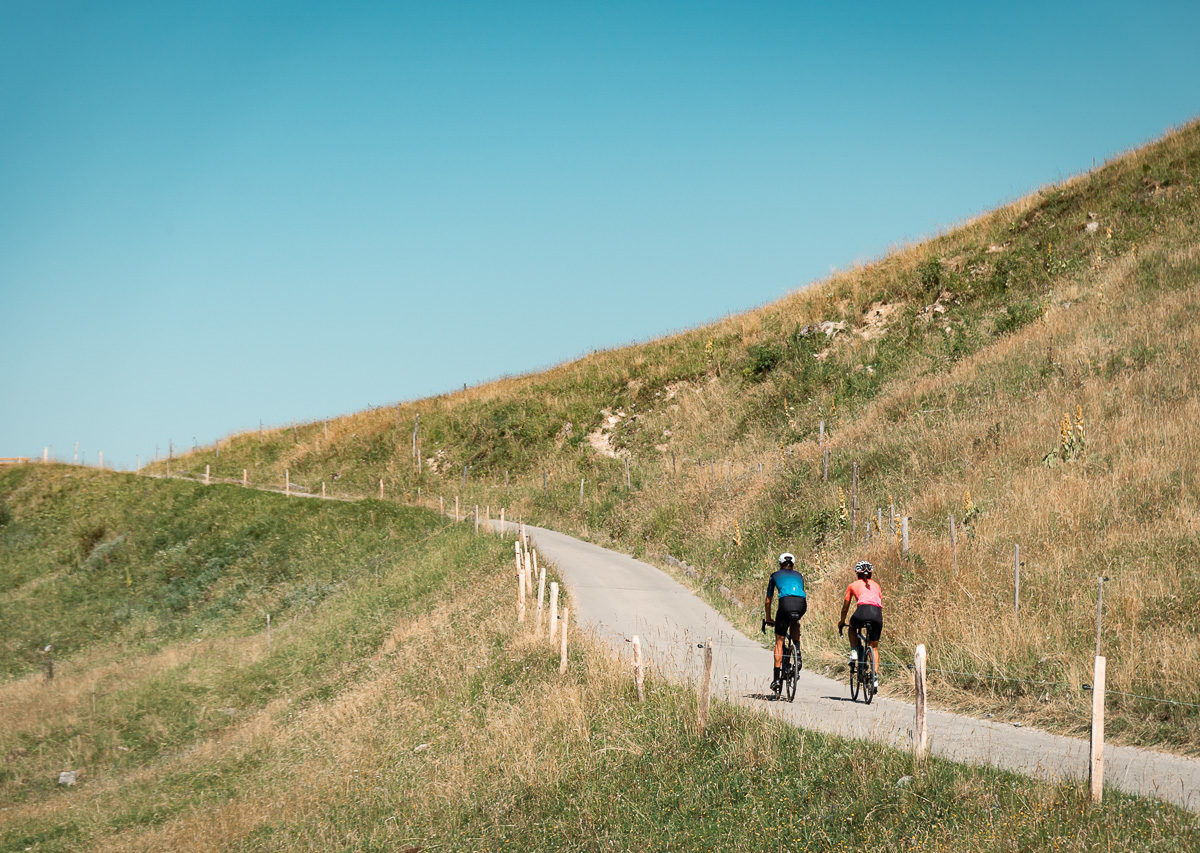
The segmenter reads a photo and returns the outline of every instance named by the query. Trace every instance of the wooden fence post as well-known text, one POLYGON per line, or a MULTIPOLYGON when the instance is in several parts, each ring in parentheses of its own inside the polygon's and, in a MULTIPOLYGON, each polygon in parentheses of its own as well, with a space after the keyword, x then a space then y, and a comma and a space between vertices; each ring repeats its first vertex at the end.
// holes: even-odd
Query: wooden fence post
POLYGON ((540 636, 542 626, 544 609, 545 589, 545 570, 538 571, 538 596, 535 620, 535 636, 540 636))
POLYGON ((285 469, 285 496, 290 496, 290 469, 285 469))
POLYGON ((638 701, 641 702, 645 700, 644 687, 644 672, 640 639, 639 635, 634 635, 632 638, 634 678, 638 701))
POLYGON ((243 487, 247 487, 248 483, 248 476, 247 469, 244 468, 243 471, 242 483, 243 487))
POLYGON ((909 553, 909 518, 906 514, 901 517, 901 552, 902 556, 907 557, 909 553))
POLYGON ((524 623, 526 614, 525 611, 526 586, 524 574, 524 570, 518 550, 517 559, 517 563, 518 569, 517 573, 518 585, 518 623, 524 623))
POLYGON ((206 463, 205 469, 204 482, 206 485, 210 484, 210 465, 206 463))
POLYGON ((561 634, 560 659, 559 674, 565 674, 567 670, 568 648, 569 608, 563 607, 562 620, 563 622, 561 634))
POLYGON ((474 530, 476 537, 479 533, 479 509, 478 505, 475 505, 474 512, 474 530))
POLYGON ((1104 714, 1106 667, 1106 657, 1096 655, 1094 665, 1094 674, 1092 688, 1093 693, 1090 749, 1089 782, 1091 799, 1094 804, 1102 801, 1104 762, 1104 714))
POLYGON ((500 507, 499 526, 498 533, 502 538, 505 533, 505 507, 500 507))
POLYGON ((98 466, 101 471, 104 470, 103 453, 102 451, 98 451, 98 466))
POLYGON ((559 587, 558 582, 551 582, 550 587, 549 610, 549 641, 553 647, 558 627, 558 609, 559 587))
POLYGON ((384 499, 384 482, 383 478, 380 478, 379 483, 379 499, 382 500, 384 499))
POLYGON ((527 586, 527 592, 532 596, 533 588, 533 579, 535 571, 531 559, 531 551, 527 546, 524 550, 524 562, 527 586))
POLYGON ((629 457, 625 456, 624 460, 625 468, 625 475, 627 491, 631 489, 631 485, 630 468, 629 457))
POLYGON ((580 484, 580 488, 579 501, 581 507, 583 506, 584 496, 584 485, 585 479, 581 478, 580 484))
POLYGON ((697 724, 698 731, 703 734, 707 725, 711 695, 711 679, 713 664, 713 648, 711 638, 706 638, 704 646, 704 673, 700 688, 697 724))
POLYGON ((1101 644, 1102 606, 1104 584, 1108 579, 1107 575, 1099 578, 1096 625, 1096 631, 1095 654, 1098 658, 1100 654, 1101 644))
POLYGON ((913 738, 914 756, 918 761, 923 761, 928 755, 928 734, 926 714, 926 648, 923 643, 916 646, 914 662, 915 696, 915 721, 913 738))
POLYGON ((321 487, 321 495, 323 499, 327 497, 326 486, 326 482, 322 480, 321 487))

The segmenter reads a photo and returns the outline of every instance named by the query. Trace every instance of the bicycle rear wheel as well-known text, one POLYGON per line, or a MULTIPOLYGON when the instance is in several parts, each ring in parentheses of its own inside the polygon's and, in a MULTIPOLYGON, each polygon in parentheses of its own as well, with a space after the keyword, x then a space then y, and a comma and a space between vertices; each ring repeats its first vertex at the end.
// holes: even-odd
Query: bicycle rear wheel
POLYGON ((851 695, 852 701, 857 701, 861 687, 860 674, 863 667, 863 663, 860 659, 851 667, 849 676, 851 695))
POLYGON ((865 647, 865 663, 860 664, 860 674, 863 680, 862 691, 865 704, 870 705, 876 692, 875 685, 876 672, 874 665, 874 655, 869 647, 865 647))

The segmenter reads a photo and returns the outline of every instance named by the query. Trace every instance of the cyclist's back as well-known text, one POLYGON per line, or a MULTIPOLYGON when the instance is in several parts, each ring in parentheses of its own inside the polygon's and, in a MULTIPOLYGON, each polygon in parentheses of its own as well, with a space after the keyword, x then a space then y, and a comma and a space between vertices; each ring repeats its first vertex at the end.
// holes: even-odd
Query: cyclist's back
POLYGON ((780 598, 799 596, 806 597, 803 576, 791 566, 776 570, 769 578, 767 589, 767 597, 770 598, 777 591, 780 598))

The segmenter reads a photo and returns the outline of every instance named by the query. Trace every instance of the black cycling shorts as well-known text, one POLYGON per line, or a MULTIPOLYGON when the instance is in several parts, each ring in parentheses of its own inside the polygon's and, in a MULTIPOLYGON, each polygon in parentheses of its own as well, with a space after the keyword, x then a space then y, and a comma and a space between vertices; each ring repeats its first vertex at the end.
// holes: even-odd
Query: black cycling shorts
POLYGON ((852 630, 865 626, 867 630, 867 638, 869 642, 877 642, 880 638, 883 626, 882 608, 872 605, 859 605, 856 609, 849 622, 852 630))
POLYGON ((785 636, 793 614, 798 619, 806 613, 807 607, 807 600, 805 596, 789 596, 779 597, 778 605, 774 619, 775 635, 779 637, 785 636))

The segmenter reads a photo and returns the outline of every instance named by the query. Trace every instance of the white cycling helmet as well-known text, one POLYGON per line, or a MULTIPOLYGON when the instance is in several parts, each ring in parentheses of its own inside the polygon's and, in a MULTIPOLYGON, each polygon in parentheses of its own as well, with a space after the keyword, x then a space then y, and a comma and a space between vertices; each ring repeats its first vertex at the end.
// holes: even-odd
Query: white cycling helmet
POLYGON ((793 554, 789 552, 783 552, 778 558, 778 562, 780 566, 790 563, 794 566, 795 562, 795 559, 793 554))
POLYGON ((870 578, 873 571, 873 567, 871 563, 867 561, 859 561, 854 567, 856 575, 860 577, 865 577, 870 578))

